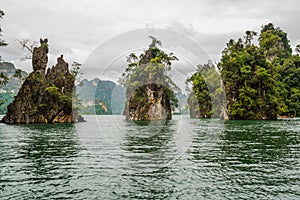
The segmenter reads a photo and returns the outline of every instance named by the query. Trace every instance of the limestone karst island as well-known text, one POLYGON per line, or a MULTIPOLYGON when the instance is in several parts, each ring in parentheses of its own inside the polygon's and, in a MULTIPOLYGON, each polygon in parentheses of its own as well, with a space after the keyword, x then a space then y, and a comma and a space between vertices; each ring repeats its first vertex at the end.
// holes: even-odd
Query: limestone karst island
POLYGON ((263 199, 300 200, 300 34, 299 21, 300 1, 294 0, 187 0, 24 0, 0 0, 0 200, 68 199, 73 200, 221 200, 229 199, 258 200, 263 199))
POLYGON ((234 120, 275 120, 279 118, 293 118, 299 116, 300 110, 300 71, 299 44, 296 48, 294 55, 286 33, 271 23, 263 25, 259 34, 253 31, 246 31, 245 36, 236 40, 230 39, 222 53, 222 57, 218 63, 210 61, 206 64, 200 64, 196 67, 195 72, 185 79, 188 89, 188 94, 184 94, 176 84, 170 75, 172 63, 179 60, 173 53, 166 53, 160 49, 162 42, 154 36, 150 36, 151 42, 147 49, 139 55, 132 53, 127 56, 127 65, 117 84, 111 81, 100 80, 96 78, 90 81, 86 79, 82 80, 75 90, 75 74, 70 72, 68 63, 64 61, 63 56, 58 57, 56 65, 46 70, 48 59, 48 43, 47 39, 40 41, 40 46, 33 49, 32 56, 32 63, 33 71, 27 77, 22 79, 22 70, 17 70, 8 63, 2 62, 2 85, 4 89, 8 78, 3 71, 13 73, 12 80, 19 77, 22 83, 17 95, 1 102, 1 108, 5 114, 1 122, 6 123, 64 123, 84 121, 80 114, 101 114, 105 115, 118 114, 124 114, 126 120, 140 121, 163 120, 171 120, 173 114, 180 114, 189 113, 191 118, 216 118, 234 120), (78 106, 74 107, 74 101, 79 101, 78 106), (113 100, 113 91, 118 100, 113 100), (254 41, 257 36, 259 41, 254 41))
POLYGON ((120 82, 126 86, 126 95, 127 99, 124 111, 127 120, 168 120, 172 119, 172 107, 178 107, 174 91, 179 91, 180 90, 174 83, 167 73, 171 68, 171 61, 179 59, 171 53, 167 54, 158 48, 157 45, 161 45, 161 41, 157 40, 157 38, 150 36, 152 42, 144 53, 138 56, 133 53, 127 56, 128 66, 123 74, 120 82))
POLYGON ((74 93, 75 81, 75 77, 70 73, 67 62, 65 62, 62 55, 57 58, 57 64, 51 68, 46 69, 48 61, 48 39, 41 40, 40 41, 40 46, 33 49, 32 62, 33 72, 30 73, 22 85, 17 95, 14 99, 12 103, 8 105, 6 114, 1 121, 9 124, 18 123, 68 123, 82 121, 83 119, 78 114, 76 110, 72 109, 72 98, 74 93))

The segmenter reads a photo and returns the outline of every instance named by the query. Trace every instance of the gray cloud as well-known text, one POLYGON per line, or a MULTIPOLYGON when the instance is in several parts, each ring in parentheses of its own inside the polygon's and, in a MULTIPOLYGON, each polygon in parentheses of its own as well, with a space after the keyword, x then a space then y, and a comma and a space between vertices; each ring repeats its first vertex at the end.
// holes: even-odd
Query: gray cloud
MULTIPOLYGON (((242 37, 245 30, 252 30, 259 31, 261 25, 272 22, 287 32, 293 46, 300 43, 300 37, 297 19, 300 2, 296 0, 280 0, 276 1, 270 0, 263 1, 259 0, 248 1, 232 0, 201 0, 189 0, 185 1, 179 0, 150 0, 132 0, 128 1, 120 0, 105 1, 89 0, 75 0, 71 1, 65 0, 1 0, 1 8, 6 14, 1 21, 4 38, 10 45, 0 49, 2 58, 15 63, 19 67, 30 71, 30 62, 21 63, 19 59, 23 54, 15 39, 27 38, 31 40, 39 40, 40 37, 49 39, 50 52, 49 59, 49 66, 55 64, 56 58, 62 53, 68 62, 77 61, 85 64, 99 46, 114 37, 134 30, 147 28, 148 32, 134 42, 130 39, 132 46, 138 45, 134 48, 142 48, 147 46, 149 42, 147 34, 151 33, 151 28, 173 31, 177 32, 196 42, 207 54, 206 58, 219 59, 227 41, 231 38, 237 38, 242 37)), ((193 59, 187 50, 180 49, 180 45, 189 45, 183 41, 182 44, 176 43, 176 35, 160 34, 160 38, 167 47, 183 56, 187 54, 193 64, 193 59), (171 48, 171 43, 166 41, 174 40, 175 45, 171 48)), ((104 59, 94 67, 86 65, 86 77, 92 77, 96 74, 94 69, 102 70, 101 63, 109 62, 104 59)), ((107 74, 107 79, 123 71, 122 67, 125 62, 120 60, 116 64, 120 65, 107 74)), ((106 48, 104 54, 108 57, 116 52, 115 48, 106 48)), ((181 74, 189 74, 185 71, 186 67, 177 67, 176 70, 181 74)), ((118 44, 120 48, 127 45, 125 38, 118 44)), ((185 66, 187 62, 182 60, 176 65, 185 66)), ((123 54, 119 59, 126 58, 123 54)), ((194 48, 192 43, 190 49, 194 48)))

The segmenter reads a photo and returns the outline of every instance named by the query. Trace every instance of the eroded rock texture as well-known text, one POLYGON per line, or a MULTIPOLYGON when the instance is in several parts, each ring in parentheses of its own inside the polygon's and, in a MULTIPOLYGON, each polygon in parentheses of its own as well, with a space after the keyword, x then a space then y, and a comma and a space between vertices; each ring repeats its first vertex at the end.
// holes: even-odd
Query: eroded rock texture
POLYGON ((48 48, 47 39, 44 40, 40 39, 40 46, 34 48, 32 62, 33 70, 25 80, 13 102, 9 105, 7 114, 3 117, 2 122, 11 124, 14 123, 64 123, 77 122, 82 117, 78 117, 76 110, 72 110, 72 98, 75 85, 75 79, 68 69, 68 63, 64 61, 62 56, 57 59, 57 64, 51 68, 48 68, 47 73, 45 73, 48 60, 47 54, 49 50, 48 48))
POLYGON ((126 120, 161 120, 168 119, 166 120, 172 119, 171 106, 170 100, 168 94, 167 96, 166 87, 162 85, 151 83, 153 84, 146 84, 136 89, 130 96, 127 103, 125 110, 126 120))

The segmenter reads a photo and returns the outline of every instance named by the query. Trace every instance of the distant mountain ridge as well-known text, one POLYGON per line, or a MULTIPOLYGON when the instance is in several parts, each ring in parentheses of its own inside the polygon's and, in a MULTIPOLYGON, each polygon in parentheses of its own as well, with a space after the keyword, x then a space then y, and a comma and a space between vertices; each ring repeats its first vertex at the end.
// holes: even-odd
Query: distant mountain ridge
MULTIPOLYGON (((21 85, 20 81, 18 78, 14 77, 14 75, 17 69, 16 68, 13 63, 7 62, 0 62, 0 72, 3 72, 9 79, 8 83, 0 89, 0 99, 4 101, 4 102, 0 107, 0 114, 5 114, 7 110, 7 106, 13 101, 14 97, 18 92, 21 85)), ((28 74, 27 72, 23 71, 23 75, 25 78, 28 74)))
POLYGON ((125 92, 125 88, 117 84, 112 81, 106 80, 102 80, 95 78, 91 80, 84 79, 76 88, 76 93, 81 104, 81 113, 84 114, 122 114, 125 104, 126 97, 125 92))
MULTIPOLYGON (((90 80, 86 79, 83 79, 80 84, 76 86, 76 94, 81 104, 80 109, 80 114, 97 114, 101 115, 122 114, 124 110, 126 99, 125 88, 112 81, 108 80, 100 80, 99 78, 95 78, 90 80)), ((7 106, 13 101, 14 97, 18 93, 20 86, 20 80, 13 76, 16 70, 17 70, 13 63, 5 62, 0 62, 0 71, 6 74, 10 78, 8 84, 0 90, 0 99, 4 99, 5 103, 0 107, 0 114, 5 114, 7 110, 7 106)), ((178 94, 177 97, 179 101, 179 108, 174 111, 176 113, 182 113, 185 108, 187 104, 187 96, 184 94, 178 94)))
MULTIPOLYGON (((126 97, 126 88, 120 85, 119 85, 112 81, 108 80, 102 80, 95 78, 91 80, 83 79, 80 84, 76 88, 76 93, 81 105, 80 110, 81 114, 90 114, 107 115, 116 114, 118 115, 123 113, 125 107, 126 97)), ((174 114, 179 114, 184 113, 185 115, 188 111, 187 104, 187 98, 188 98, 186 94, 178 94, 176 96, 179 102, 179 106, 178 109, 174 110, 174 114)))

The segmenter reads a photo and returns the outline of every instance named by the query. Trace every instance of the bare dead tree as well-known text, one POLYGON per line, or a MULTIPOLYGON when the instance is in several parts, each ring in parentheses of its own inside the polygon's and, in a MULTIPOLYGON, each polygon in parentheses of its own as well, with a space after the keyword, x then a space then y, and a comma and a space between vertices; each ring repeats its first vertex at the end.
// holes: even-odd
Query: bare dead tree
POLYGON ((37 41, 31 41, 28 39, 21 39, 23 40, 16 39, 16 40, 21 46, 22 50, 25 49, 29 52, 29 56, 28 54, 24 55, 24 57, 19 60, 24 61, 32 59, 32 56, 34 47, 37 47, 38 43, 37 41))

